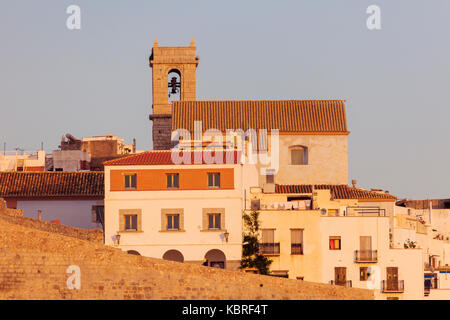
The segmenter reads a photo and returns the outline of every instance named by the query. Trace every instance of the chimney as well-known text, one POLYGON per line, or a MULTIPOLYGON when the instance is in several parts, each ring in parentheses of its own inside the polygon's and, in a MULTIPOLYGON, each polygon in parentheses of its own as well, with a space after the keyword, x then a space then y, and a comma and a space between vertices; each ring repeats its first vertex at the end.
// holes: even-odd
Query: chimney
POLYGON ((37 218, 40 222, 42 219, 42 211, 40 210, 38 210, 37 217, 37 218))
POLYGON ((353 178, 352 183, 353 188, 356 188, 357 182, 357 181, 358 180, 354 179, 353 178))

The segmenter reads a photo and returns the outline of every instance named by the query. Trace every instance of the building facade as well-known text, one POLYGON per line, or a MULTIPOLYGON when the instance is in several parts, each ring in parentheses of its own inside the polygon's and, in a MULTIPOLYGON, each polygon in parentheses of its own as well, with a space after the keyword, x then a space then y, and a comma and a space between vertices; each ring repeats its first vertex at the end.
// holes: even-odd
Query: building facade
POLYGON ((239 266, 242 252, 242 214, 244 207, 244 191, 248 185, 254 183, 256 179, 244 174, 244 165, 239 162, 238 152, 223 152, 223 164, 207 164, 203 158, 196 165, 197 155, 201 157, 203 153, 192 153, 192 162, 186 163, 174 164, 171 151, 150 151, 144 153, 105 162, 105 244, 116 246, 130 253, 176 261, 194 263, 229 269, 235 269, 239 266))

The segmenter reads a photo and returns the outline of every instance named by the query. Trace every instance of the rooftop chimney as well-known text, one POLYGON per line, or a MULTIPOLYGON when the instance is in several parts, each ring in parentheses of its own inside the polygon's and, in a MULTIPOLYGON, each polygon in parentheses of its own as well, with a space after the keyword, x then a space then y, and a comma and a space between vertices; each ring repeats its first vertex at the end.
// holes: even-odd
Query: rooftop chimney
POLYGON ((357 182, 357 181, 358 180, 354 179, 353 178, 352 183, 353 188, 356 188, 357 182))

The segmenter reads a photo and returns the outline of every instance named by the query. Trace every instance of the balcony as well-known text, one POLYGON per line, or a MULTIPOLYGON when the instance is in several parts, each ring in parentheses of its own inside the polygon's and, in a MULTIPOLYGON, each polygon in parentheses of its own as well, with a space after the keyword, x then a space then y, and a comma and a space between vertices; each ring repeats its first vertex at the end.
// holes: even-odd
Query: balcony
POLYGON ((303 253, 303 248, 302 243, 292 243, 291 246, 291 255, 302 255, 303 253))
POLYGON ((352 282, 351 280, 345 281, 336 281, 333 280, 329 281, 330 286, 331 285, 335 285, 347 287, 352 287, 352 282))
POLYGON ((386 293, 403 293, 404 291, 404 280, 392 280, 386 281, 388 280, 383 280, 381 283, 381 292, 386 293))
POLYGON ((424 295, 427 296, 430 294, 431 289, 439 289, 439 279, 433 278, 431 279, 426 279, 424 282, 424 295))
POLYGON ((279 255, 280 253, 280 243, 260 243, 259 246, 260 253, 264 255, 279 255))
POLYGON ((378 259, 377 256, 377 250, 356 250, 355 253, 355 263, 376 263, 378 259))

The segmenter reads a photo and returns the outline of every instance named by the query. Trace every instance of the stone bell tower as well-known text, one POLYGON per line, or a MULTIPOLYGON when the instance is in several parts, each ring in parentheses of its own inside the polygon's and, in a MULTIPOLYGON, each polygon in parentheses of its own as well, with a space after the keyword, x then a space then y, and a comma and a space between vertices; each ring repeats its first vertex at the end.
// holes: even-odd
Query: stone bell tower
POLYGON ((150 58, 150 66, 152 69, 152 80, 153 112, 149 117, 153 122, 153 150, 166 150, 171 148, 171 134, 172 106, 171 102, 176 100, 187 101, 191 101, 196 100, 196 70, 198 63, 198 59, 195 53, 197 50, 193 38, 189 46, 185 47, 160 47, 156 38, 155 40, 150 58))

